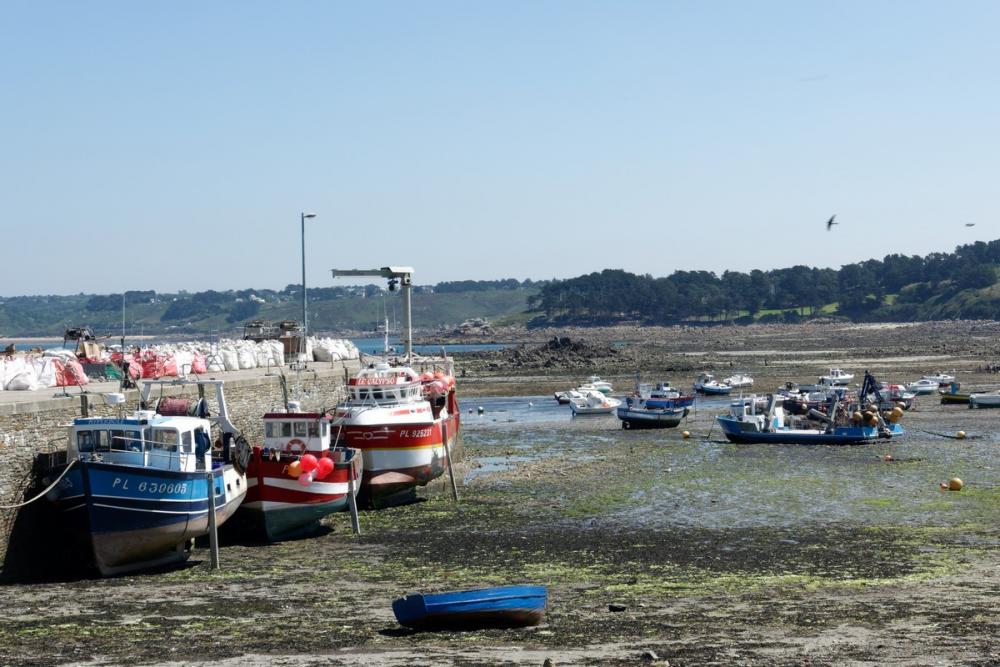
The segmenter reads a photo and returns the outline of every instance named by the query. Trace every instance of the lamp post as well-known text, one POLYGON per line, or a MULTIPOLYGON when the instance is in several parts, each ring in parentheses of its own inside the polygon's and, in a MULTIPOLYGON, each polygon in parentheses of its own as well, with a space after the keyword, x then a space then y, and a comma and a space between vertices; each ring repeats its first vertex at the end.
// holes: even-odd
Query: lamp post
POLYGON ((307 350, 306 339, 308 330, 307 319, 306 269, 305 266, 305 220, 315 218, 317 214, 303 212, 301 215, 301 245, 302 267, 302 328, 300 336, 299 357, 299 361, 305 361, 305 355, 307 350))

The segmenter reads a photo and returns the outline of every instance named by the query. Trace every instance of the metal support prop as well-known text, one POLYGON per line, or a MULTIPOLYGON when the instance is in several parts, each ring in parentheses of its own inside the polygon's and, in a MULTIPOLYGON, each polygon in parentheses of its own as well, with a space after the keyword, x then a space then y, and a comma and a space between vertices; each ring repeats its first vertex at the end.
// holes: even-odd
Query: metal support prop
POLYGON ((206 474, 208 489, 208 526, 210 550, 211 569, 214 570, 220 569, 219 558, 217 521, 215 503, 215 489, 213 472, 210 469, 206 474))

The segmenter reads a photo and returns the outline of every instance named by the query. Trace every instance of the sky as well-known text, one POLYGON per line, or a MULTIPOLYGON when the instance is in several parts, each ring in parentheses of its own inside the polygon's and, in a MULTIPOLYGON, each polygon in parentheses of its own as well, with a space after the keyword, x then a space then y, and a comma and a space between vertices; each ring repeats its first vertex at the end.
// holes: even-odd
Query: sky
POLYGON ((0 266, 0 295, 279 288, 302 281, 301 212, 317 213, 305 226, 307 287, 350 284, 329 269, 412 265, 416 285, 461 280, 569 278, 610 267, 662 277, 676 270, 745 271, 797 265, 831 267, 892 253, 951 252, 957 244, 1000 238, 996 182, 1000 157, 1000 4, 994 0, 678 1, 338 2, 332 1, 96 2, 8 0, 0 4, 0 217, 6 243, 0 266), (835 213, 839 224, 827 232, 824 221, 835 213))

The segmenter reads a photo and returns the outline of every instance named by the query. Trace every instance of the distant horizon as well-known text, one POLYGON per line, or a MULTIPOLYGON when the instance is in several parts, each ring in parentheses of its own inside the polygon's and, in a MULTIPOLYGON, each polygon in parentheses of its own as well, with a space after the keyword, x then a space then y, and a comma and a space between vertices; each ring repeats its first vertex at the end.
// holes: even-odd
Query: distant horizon
MULTIPOLYGON (((444 280, 433 283, 425 283, 418 281, 419 271, 414 267, 414 287, 434 287, 441 283, 472 281, 500 281, 510 279, 515 279, 522 283, 526 281, 541 282, 554 280, 563 281, 607 270, 622 270, 635 275, 646 275, 642 272, 632 271, 626 268, 609 266, 562 278, 518 278, 514 276, 503 276, 495 278, 463 278, 444 280)), ((198 290, 180 288, 174 291, 158 290, 151 288, 128 288, 125 292, 153 291, 157 294, 174 295, 185 293, 191 294, 208 291, 227 292, 268 290, 280 293, 287 285, 300 283, 288 283, 280 287, 244 287, 222 288, 205 287, 198 290)), ((306 285, 309 290, 325 288, 373 285, 384 286, 385 282, 382 278, 349 278, 339 277, 335 279, 331 277, 331 283, 322 285, 306 285)), ((124 293, 123 292, 74 292, 70 293, 6 294, 0 295, 0 306, 3 299, 15 298, 60 297, 68 297, 82 294, 86 296, 106 296, 124 293)), ((801 265, 816 269, 839 268, 845 265, 873 260, 881 262, 886 255, 878 257, 868 257, 842 264, 838 267, 826 267, 800 263, 787 266, 758 269, 765 272, 787 269, 801 265)), ((960 244, 948 250, 933 250, 923 254, 916 253, 909 255, 925 258, 929 255, 939 253, 953 253, 959 247, 980 242, 980 241, 974 241, 960 244)), ((651 274, 653 278, 665 278, 677 271, 709 271, 720 277, 723 272, 704 268, 693 268, 689 269, 673 269, 669 273, 661 275, 651 274)), ((753 269, 743 271, 731 269, 726 270, 749 274, 753 269)), ((999 238, 981 242, 986 243, 1000 240, 999 238)))

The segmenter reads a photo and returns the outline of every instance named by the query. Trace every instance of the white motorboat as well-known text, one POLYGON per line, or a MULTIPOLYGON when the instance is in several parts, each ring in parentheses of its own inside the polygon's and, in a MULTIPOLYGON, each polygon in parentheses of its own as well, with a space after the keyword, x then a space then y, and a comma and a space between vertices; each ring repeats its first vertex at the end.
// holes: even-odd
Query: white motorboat
POLYGON ((754 380, 750 375, 743 373, 737 373, 725 379, 721 382, 735 389, 749 387, 753 386, 754 380))
POLYGON ((720 382, 716 380, 713 374, 705 372, 700 374, 693 384, 694 388, 698 393, 721 395, 729 394, 732 388, 724 382, 720 382))
POLYGON ((622 402, 621 400, 607 396, 596 390, 588 390, 578 397, 572 397, 569 404, 574 415, 581 414, 605 414, 612 413, 622 402))
POLYGON ((938 389, 939 385, 937 381, 926 378, 921 379, 906 385, 906 390, 914 393, 918 395, 926 395, 935 393, 938 389))
POLYGON ((828 374, 820 377, 819 382, 823 384, 832 385, 847 385, 854 377, 854 375, 839 368, 830 368, 828 374))
POLYGON ((603 394, 607 395, 612 392, 612 385, 610 382, 603 380, 597 375, 593 375, 588 378, 586 382, 578 387, 575 391, 582 392, 590 390, 595 390, 603 394))
POLYGON ((924 375, 922 379, 934 381, 940 386, 947 386, 956 380, 955 376, 939 371, 938 373, 931 375, 924 375))
POLYGON ((969 404, 970 408, 996 408, 1000 407, 1000 392, 992 392, 988 393, 972 393, 969 397, 969 404))

